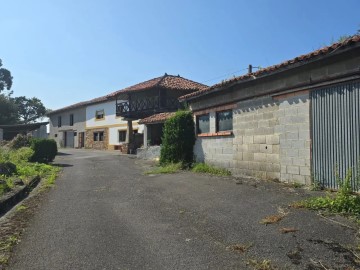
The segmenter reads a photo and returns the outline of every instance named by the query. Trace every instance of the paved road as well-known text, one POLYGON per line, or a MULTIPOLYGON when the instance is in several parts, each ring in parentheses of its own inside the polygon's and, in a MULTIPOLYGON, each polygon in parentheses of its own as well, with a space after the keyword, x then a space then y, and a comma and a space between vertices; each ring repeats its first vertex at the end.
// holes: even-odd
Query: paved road
POLYGON ((8 269, 30 270, 87 269, 247 269, 246 263, 252 259, 267 259, 285 269, 304 269, 311 260, 341 266, 347 265, 345 255, 350 253, 334 251, 334 246, 354 244, 354 232, 331 222, 327 222, 309 211, 293 210, 280 223, 266 226, 258 222, 264 217, 278 212, 278 208, 303 197, 275 185, 258 184, 257 186, 248 184, 237 184, 231 179, 181 173, 173 175, 144 176, 143 162, 110 152, 75 150, 64 150, 65 155, 58 156, 56 162, 64 165, 63 173, 57 181, 55 188, 51 190, 25 232, 21 243, 16 247, 8 269), (231 251, 228 247, 233 244, 252 245, 245 253, 231 251), (295 227, 299 229, 297 233, 281 234, 278 230, 283 227, 295 227))

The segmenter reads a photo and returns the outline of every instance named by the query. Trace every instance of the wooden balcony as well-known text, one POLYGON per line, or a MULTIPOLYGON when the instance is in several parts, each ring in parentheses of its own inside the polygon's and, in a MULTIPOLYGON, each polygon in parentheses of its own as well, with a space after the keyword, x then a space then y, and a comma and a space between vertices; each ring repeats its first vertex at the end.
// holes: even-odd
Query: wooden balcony
POLYGON ((165 112, 175 111, 182 107, 177 98, 172 98, 160 99, 159 96, 153 96, 151 97, 146 97, 146 98, 116 102, 116 115, 123 117, 127 119, 139 119, 147 117, 156 113, 165 112))

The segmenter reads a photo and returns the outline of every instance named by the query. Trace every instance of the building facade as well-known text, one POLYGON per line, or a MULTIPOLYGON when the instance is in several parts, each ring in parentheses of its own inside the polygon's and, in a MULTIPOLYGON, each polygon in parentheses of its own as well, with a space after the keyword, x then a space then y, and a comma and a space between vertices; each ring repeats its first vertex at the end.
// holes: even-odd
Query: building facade
POLYGON ((353 169, 353 174, 358 173, 356 168, 360 158, 360 138, 359 134, 360 120, 360 35, 345 41, 293 59, 289 61, 220 83, 205 90, 181 97, 180 99, 187 102, 194 113, 197 129, 197 139, 194 149, 197 160, 227 168, 237 175, 308 184, 317 181, 328 187, 337 187, 335 176, 336 172, 343 178, 349 169, 353 169))
POLYGON ((86 109, 85 104, 80 103, 67 107, 63 108, 59 110, 53 111, 47 114, 49 118, 50 133, 49 137, 53 139, 57 142, 58 147, 71 148, 81 148, 85 147, 85 131, 86 109))
MULTIPOLYGON (((104 150, 120 150, 121 146, 126 143, 127 121, 121 117, 116 115, 116 100, 110 100, 104 102, 92 104, 86 106, 86 137, 85 148, 104 150)), ((137 120, 132 121, 133 127, 133 132, 134 136, 140 136, 143 132, 143 125, 139 125, 137 120)))

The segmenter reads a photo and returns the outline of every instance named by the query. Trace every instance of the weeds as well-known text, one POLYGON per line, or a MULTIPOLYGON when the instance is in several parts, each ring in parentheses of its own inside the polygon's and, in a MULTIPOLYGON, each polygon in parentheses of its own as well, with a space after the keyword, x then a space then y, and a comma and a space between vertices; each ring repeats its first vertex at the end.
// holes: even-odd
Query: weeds
POLYGON ((5 241, 0 242, 0 265, 8 264, 7 263, 8 261, 10 256, 9 253, 14 245, 16 245, 19 241, 19 236, 18 234, 14 234, 6 239, 5 241))
POLYGON ((270 260, 267 260, 265 259, 261 261, 253 259, 249 259, 251 260, 248 260, 247 264, 251 266, 256 270, 274 270, 276 269, 272 264, 270 260))
POLYGON ((247 251, 252 245, 253 244, 233 244, 235 245, 231 245, 227 247, 226 246, 226 250, 230 250, 234 252, 243 253, 247 251))
POLYGON ((29 162, 30 157, 33 155, 34 151, 27 147, 23 147, 19 149, 13 150, 2 147, 0 147, 0 162, 10 162, 16 165, 16 172, 11 176, 2 176, 3 181, 0 180, 0 195, 10 191, 14 186, 13 180, 17 179, 21 179, 25 183, 26 183, 35 176, 39 176, 45 179, 45 186, 49 186, 53 185, 57 175, 60 170, 59 168, 50 165, 39 163, 35 163, 29 162))
MULTIPOLYGON (((358 219, 360 218, 360 196, 352 191, 353 190, 352 181, 352 171, 351 169, 347 171, 345 178, 341 179, 337 173, 336 177, 339 188, 338 192, 334 195, 329 193, 324 197, 314 197, 297 204, 310 209, 319 210, 328 210, 329 212, 342 214, 354 216, 358 219)), ((359 188, 358 184, 359 180, 359 175, 356 178, 355 188, 359 188)))
POLYGON ((24 205, 20 204, 21 205, 16 206, 16 211, 23 211, 27 209, 28 207, 24 205))
POLYGON ((153 170, 145 172, 145 174, 149 175, 150 174, 168 174, 175 173, 182 169, 182 167, 183 167, 181 163, 171 163, 164 166, 160 166, 157 168, 153 170))
POLYGON ((204 173, 221 176, 230 176, 231 174, 231 172, 225 169, 221 168, 217 168, 212 166, 205 163, 195 163, 192 169, 193 172, 200 173, 204 173))

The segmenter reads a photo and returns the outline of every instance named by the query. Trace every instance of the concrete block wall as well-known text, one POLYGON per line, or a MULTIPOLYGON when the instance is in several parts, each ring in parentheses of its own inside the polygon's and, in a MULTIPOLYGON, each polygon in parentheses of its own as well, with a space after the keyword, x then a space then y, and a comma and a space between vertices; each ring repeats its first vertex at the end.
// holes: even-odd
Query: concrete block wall
POLYGON ((233 157, 234 153, 233 146, 233 137, 198 137, 195 144, 194 148, 194 152, 197 162, 204 162, 216 166, 232 170, 234 167, 234 161, 233 157))
POLYGON ((280 153, 281 175, 281 180, 287 182, 295 182, 305 184, 311 184, 311 171, 310 149, 311 145, 310 128, 310 105, 309 92, 306 91, 296 95, 291 94, 280 96, 276 98, 279 102, 278 119, 279 124, 274 131, 280 135, 280 153))
MULTIPOLYGON (((198 137, 195 144, 194 151, 197 161, 204 162, 229 169, 234 175, 255 177, 267 180, 279 180, 285 182, 307 184, 311 184, 310 161, 310 108, 309 91, 297 92, 299 93, 286 94, 275 97, 267 96, 245 101, 238 102, 233 110, 233 136, 220 136, 198 137)), ((216 112, 216 107, 214 111, 210 112, 210 133, 215 132, 216 112)))
POLYGON ((275 128, 278 124, 277 114, 278 108, 278 104, 273 101, 271 97, 264 97, 245 101, 239 102, 233 112, 233 127, 234 139, 233 145, 234 153, 233 157, 235 166, 232 169, 233 173, 239 175, 244 175, 256 177, 264 179, 280 179, 280 172, 279 155, 280 151, 279 142, 279 134, 275 134, 275 128))
MULTIPOLYGON (((233 136, 211 136, 207 137, 198 137, 195 144, 194 149, 195 158, 199 162, 204 162, 213 165, 218 166, 229 169, 232 169, 234 166, 233 153, 234 155, 233 146, 233 136)), ((212 111, 213 112, 209 112, 210 119, 209 126, 209 133, 216 133, 216 112, 212 111)))

